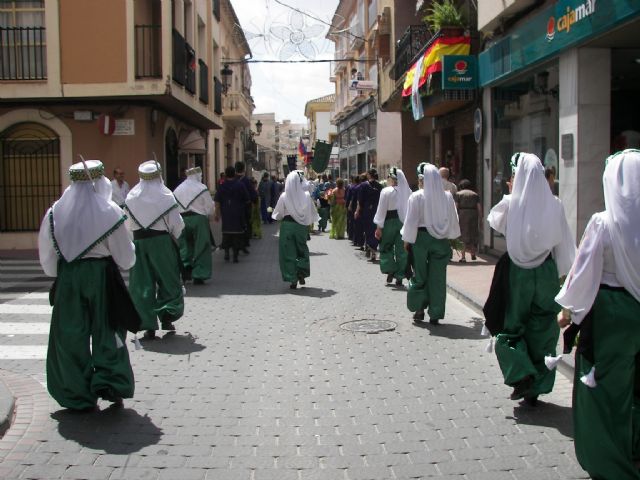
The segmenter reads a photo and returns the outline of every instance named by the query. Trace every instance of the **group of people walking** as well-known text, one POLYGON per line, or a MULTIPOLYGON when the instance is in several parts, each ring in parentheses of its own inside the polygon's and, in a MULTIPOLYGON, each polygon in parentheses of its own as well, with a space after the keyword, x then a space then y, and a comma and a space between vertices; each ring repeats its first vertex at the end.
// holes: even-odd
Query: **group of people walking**
MULTIPOLYGON (((640 260, 637 254, 640 238, 640 150, 626 150, 607 158, 603 179, 605 211, 594 214, 577 249, 562 204, 549 187, 540 158, 530 153, 514 154, 509 191, 487 216, 489 226, 506 237, 507 251, 497 264, 485 311, 487 331, 495 338, 495 351, 505 384, 513 388, 510 398, 535 406, 539 395, 551 392, 555 381, 556 347, 561 328, 565 328, 565 351, 571 350, 579 330, 574 387, 575 446, 579 462, 594 479, 640 479, 637 462, 640 458, 640 393, 638 362, 640 355, 640 260)), ((39 234, 40 261, 46 274, 56 278, 50 298, 53 308, 47 360, 47 387, 54 398, 64 407, 80 410, 95 407, 98 397, 118 404, 134 394, 134 382, 125 342, 126 331, 145 330, 149 339, 160 328, 171 332, 184 311, 184 278, 202 283, 211 276, 211 241, 208 219, 215 209, 215 220, 222 220, 223 248, 237 261, 238 253, 248 247, 248 226, 259 188, 241 174, 243 165, 228 168, 213 200, 197 168, 187 170, 187 178, 172 192, 164 186, 159 163, 149 160, 138 167, 140 181, 127 195, 122 208, 112 200, 112 187, 99 160, 91 160, 70 166, 71 184, 45 214, 39 234), (128 289, 118 270, 131 270, 128 289)), ((409 276, 406 302, 415 322, 439 323, 445 316, 447 265, 451 258, 450 240, 460 238, 459 214, 454 197, 445 187, 437 167, 423 162, 417 167, 418 189, 412 193, 402 169, 390 168, 386 187, 381 187, 374 169, 346 188, 341 180, 320 190, 299 171, 289 173, 269 218, 279 221, 279 261, 282 279, 293 289, 305 284, 310 272, 308 241, 311 227, 322 219, 326 199, 332 221, 331 238, 343 238, 345 222, 348 236, 358 248, 368 248, 370 260, 380 254, 380 269, 386 280, 399 286, 409 276)))

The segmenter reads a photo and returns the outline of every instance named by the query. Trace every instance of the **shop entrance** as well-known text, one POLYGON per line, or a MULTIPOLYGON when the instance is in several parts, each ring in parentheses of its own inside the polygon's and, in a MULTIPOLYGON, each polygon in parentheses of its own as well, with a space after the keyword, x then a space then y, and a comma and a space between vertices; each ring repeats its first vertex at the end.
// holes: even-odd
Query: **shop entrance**
POLYGON ((618 49, 612 49, 611 56, 612 73, 611 82, 611 153, 629 148, 640 148, 640 116, 637 111, 640 106, 640 48, 622 48, 618 49))

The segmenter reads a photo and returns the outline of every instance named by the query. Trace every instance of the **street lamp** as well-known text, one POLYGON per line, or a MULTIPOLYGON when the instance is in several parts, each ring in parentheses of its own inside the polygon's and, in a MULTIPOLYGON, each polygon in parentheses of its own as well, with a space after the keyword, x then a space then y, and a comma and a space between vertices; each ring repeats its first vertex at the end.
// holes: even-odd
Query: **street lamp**
POLYGON ((263 125, 261 121, 258 119, 255 125, 256 129, 256 134, 258 137, 261 133, 263 125))
POLYGON ((228 90, 231 85, 231 80, 233 73, 234 72, 230 69, 228 64, 224 64, 224 68, 221 71, 221 72, 223 91, 226 94, 228 90))

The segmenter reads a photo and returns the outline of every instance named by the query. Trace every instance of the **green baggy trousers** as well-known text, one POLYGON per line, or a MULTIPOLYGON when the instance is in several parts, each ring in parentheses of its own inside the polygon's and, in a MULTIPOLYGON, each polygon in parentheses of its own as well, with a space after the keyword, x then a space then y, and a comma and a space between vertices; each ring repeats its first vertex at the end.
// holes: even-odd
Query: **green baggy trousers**
POLYGON ((633 462, 640 459, 640 369, 638 363, 640 356, 640 304, 628 292, 600 289, 593 306, 593 338, 596 387, 591 389, 580 381, 580 377, 588 373, 593 365, 581 355, 576 355, 573 408, 576 457, 580 464, 595 480, 640 480, 640 472, 633 462))
POLYGON ((207 216, 203 215, 190 215, 188 216, 183 216, 185 227, 179 240, 180 246, 180 254, 181 260, 185 268, 192 270, 192 275, 193 279, 204 280, 211 278, 212 272, 211 235, 207 216))
POLYGON ((142 239, 134 240, 136 255, 136 263, 130 272, 129 281, 129 292, 142 321, 141 330, 158 330, 158 320, 172 322, 180 318, 184 311, 184 303, 179 261, 177 250, 169 234, 168 234, 142 239))
POLYGON ((282 277, 284 281, 292 283, 296 281, 300 278, 307 278, 310 274, 310 265, 309 252, 307 244, 308 227, 293 221, 286 220, 281 222, 280 226, 279 241, 279 263, 282 277))
POLYGON ((126 334, 124 330, 115 331, 109 324, 107 299, 106 269, 110 260, 91 258, 68 263, 59 261, 46 364, 47 388, 54 399, 63 407, 77 410, 94 407, 102 391, 108 391, 111 396, 131 398, 134 392, 134 378, 125 344, 126 334))
POLYGON ((510 290, 507 304, 503 331, 496 336, 495 351, 506 385, 513 386, 527 376, 532 375, 535 381, 528 394, 532 396, 548 393, 552 390, 555 379, 555 370, 549 370, 544 363, 545 355, 554 356, 559 335, 559 328, 556 317, 561 308, 554 299, 560 288, 557 268, 554 259, 548 258, 540 266, 529 269, 520 268, 511 261, 509 273, 510 290))
POLYGON ((410 312, 427 309, 430 320, 436 320, 443 319, 445 314, 446 292, 446 270, 451 252, 451 248, 448 239, 436 239, 426 231, 418 231, 416 241, 412 246, 414 277, 410 280, 407 295, 407 306, 410 312))
POLYGON ((380 269, 383 274, 393 274, 398 281, 404 277, 406 269, 407 257, 407 253, 404 249, 403 243, 400 232, 403 225, 399 218, 391 218, 385 220, 379 247, 380 269))

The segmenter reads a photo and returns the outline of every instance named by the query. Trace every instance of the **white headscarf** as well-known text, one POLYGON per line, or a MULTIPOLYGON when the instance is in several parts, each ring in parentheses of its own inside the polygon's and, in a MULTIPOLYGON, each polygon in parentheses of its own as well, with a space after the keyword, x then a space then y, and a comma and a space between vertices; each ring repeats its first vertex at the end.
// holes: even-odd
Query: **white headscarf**
POLYGON ((125 219, 124 213, 111 199, 112 187, 110 182, 104 175, 104 166, 100 160, 87 160, 88 175, 82 163, 73 164, 69 170, 72 181, 69 187, 65 189, 60 199, 52 205, 53 236, 59 253, 68 263, 79 258, 114 231, 125 219))
POLYGON ((180 206, 186 211, 189 207, 198 196, 209 189, 202 182, 202 173, 201 168, 197 167, 186 171, 187 176, 185 180, 175 189, 173 193, 180 206))
POLYGON ((605 222, 609 231, 616 269, 616 278, 635 299, 640 301, 640 256, 638 252, 640 248, 640 150, 629 149, 618 153, 608 158, 603 177, 603 182, 605 205, 605 222))
POLYGON ((397 208, 400 220, 404 223, 406 215, 409 197, 412 193, 411 189, 402 170, 396 167, 392 167, 390 171, 390 176, 396 179, 397 185, 395 188, 398 194, 396 198, 397 208))
POLYGON ((561 226, 566 222, 562 205, 552 193, 544 174, 544 168, 537 155, 526 153, 520 155, 514 178, 512 192, 509 199, 509 208, 507 213, 506 236, 508 253, 512 261, 517 265, 523 268, 534 268, 542 264, 555 246, 561 243, 564 231, 561 226))
POLYGON ((159 165, 155 160, 150 160, 141 164, 138 169, 140 180, 138 184, 132 188, 127 197, 125 203, 126 208, 133 217, 134 221, 145 229, 149 228, 173 208, 177 207, 176 199, 173 194, 163 183, 160 170, 159 165))
POLYGON ((285 205, 288 214, 298 223, 304 225, 310 225, 317 221, 319 217, 317 211, 308 191, 309 185, 304 176, 302 171, 296 170, 288 174, 285 181, 285 189, 281 197, 285 205))
POLYGON ((418 166, 418 175, 423 181, 423 192, 425 202, 423 210, 424 214, 424 222, 430 235, 438 239, 453 239, 460 237, 460 230, 458 218, 454 200, 451 194, 445 191, 443 186, 442 179, 436 167, 429 163, 423 163, 418 166))

